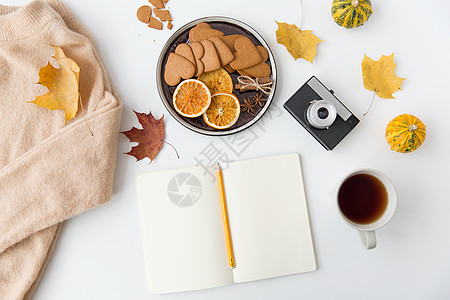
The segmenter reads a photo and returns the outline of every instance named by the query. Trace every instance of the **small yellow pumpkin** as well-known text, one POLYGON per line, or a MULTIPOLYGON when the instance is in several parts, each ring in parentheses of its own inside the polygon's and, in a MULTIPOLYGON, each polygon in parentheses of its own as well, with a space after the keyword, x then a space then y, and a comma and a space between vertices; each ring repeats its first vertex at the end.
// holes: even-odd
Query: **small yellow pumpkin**
POLYGON ((362 25, 368 20, 372 13, 372 6, 370 0, 334 0, 332 6, 332 15, 334 20, 337 24, 346 28, 354 28, 362 25))
POLYGON ((385 133, 385 137, 392 150, 403 153, 408 153, 413 151, 420 147, 425 139, 426 135, 426 127, 424 123, 418 118, 412 115, 407 114, 403 114, 398 116, 389 122, 386 129, 385 133))

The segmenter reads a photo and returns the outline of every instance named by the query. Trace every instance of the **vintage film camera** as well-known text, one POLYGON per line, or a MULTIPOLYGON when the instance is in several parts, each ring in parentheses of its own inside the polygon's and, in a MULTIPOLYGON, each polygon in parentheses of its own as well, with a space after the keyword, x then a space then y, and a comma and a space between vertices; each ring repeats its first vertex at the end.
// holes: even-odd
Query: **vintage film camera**
POLYGON ((292 114, 303 127, 323 145, 324 149, 331 150, 359 123, 359 119, 354 116, 334 95, 333 91, 328 89, 313 75, 290 99, 285 102, 284 106, 287 111, 292 114))

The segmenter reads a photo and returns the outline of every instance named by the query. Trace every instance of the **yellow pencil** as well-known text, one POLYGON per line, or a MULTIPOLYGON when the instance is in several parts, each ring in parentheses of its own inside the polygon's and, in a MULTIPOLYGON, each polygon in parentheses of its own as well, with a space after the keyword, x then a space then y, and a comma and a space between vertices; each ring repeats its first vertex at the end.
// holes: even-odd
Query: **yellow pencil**
POLYGON ((229 262, 230 267, 234 269, 235 265, 233 251, 231 238, 228 218, 226 202, 225 197, 225 193, 223 184, 223 180, 222 173, 219 163, 217 163, 217 175, 219 191, 221 202, 223 220, 225 232, 227 247, 229 262))

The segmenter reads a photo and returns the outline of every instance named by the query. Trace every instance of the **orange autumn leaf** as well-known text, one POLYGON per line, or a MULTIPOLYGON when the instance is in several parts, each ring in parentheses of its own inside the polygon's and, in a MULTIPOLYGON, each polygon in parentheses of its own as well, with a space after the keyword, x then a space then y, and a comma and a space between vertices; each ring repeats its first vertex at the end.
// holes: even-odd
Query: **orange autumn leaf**
POLYGON ((276 34, 277 42, 285 46, 289 53, 293 56, 295 60, 302 58, 309 61, 313 64, 313 59, 317 52, 316 49, 318 43, 323 42, 309 30, 301 30, 294 24, 280 23, 276 21, 278 28, 276 34))
POLYGON ((146 157, 153 161, 154 159, 161 149, 163 145, 165 134, 164 116, 157 120, 153 116, 151 112, 148 114, 132 111, 136 114, 138 121, 142 126, 142 130, 134 127, 130 131, 121 132, 128 137, 131 142, 135 142, 140 143, 136 146, 132 147, 130 152, 124 153, 135 157, 138 161, 146 157))
POLYGON ((29 102, 48 109, 51 110, 65 110, 65 122, 66 122, 75 117, 78 110, 79 92, 79 76, 80 68, 74 61, 66 56, 61 48, 54 46, 55 51, 55 55, 53 56, 59 65, 59 68, 53 67, 50 62, 39 70, 39 80, 38 84, 45 86, 49 90, 46 94, 36 97, 35 100, 29 102))

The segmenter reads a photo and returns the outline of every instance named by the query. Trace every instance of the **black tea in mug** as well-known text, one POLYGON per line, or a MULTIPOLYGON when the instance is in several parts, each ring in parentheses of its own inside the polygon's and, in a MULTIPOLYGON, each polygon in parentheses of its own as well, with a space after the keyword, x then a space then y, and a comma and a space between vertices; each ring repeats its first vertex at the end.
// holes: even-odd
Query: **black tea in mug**
POLYGON ((375 221, 381 217, 385 211, 388 203, 388 194, 384 185, 379 179, 374 176, 367 174, 356 174, 346 179, 341 186, 338 193, 338 205, 344 216, 349 220, 355 223, 362 224, 369 224, 375 221))

